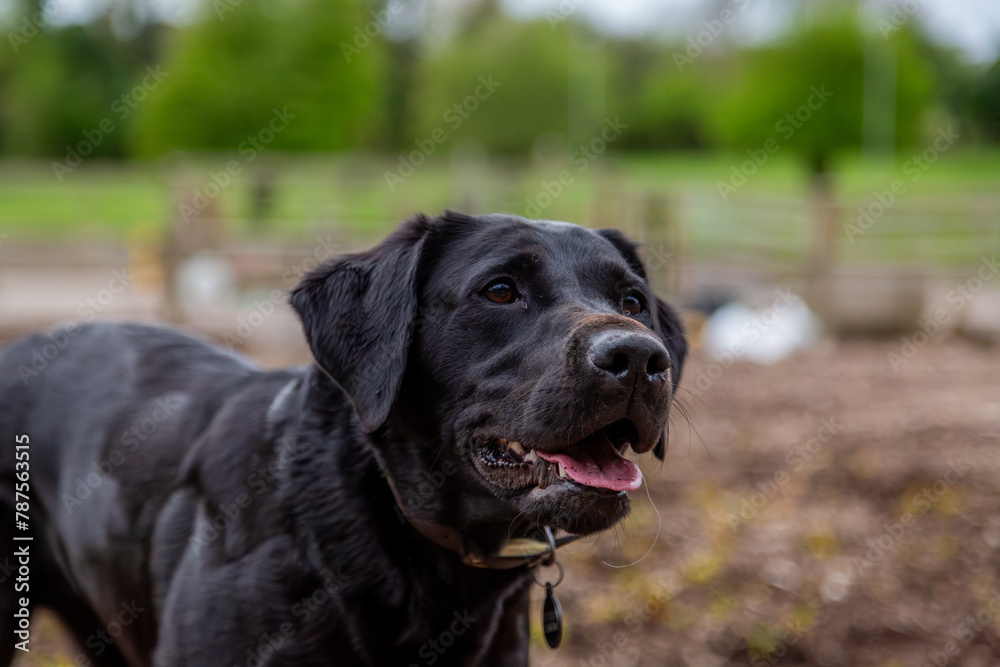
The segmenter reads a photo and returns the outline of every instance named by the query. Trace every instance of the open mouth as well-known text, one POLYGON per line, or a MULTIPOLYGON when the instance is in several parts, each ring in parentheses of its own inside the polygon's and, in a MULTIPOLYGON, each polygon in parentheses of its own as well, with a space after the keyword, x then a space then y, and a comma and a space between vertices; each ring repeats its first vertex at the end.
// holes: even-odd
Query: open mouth
POLYGON ((635 464, 623 456, 624 451, 639 436, 635 426, 629 419, 622 419, 607 426, 578 441, 562 447, 548 445, 537 448, 528 442, 498 437, 486 441, 473 456, 476 467, 487 480, 505 489, 518 490, 536 486, 542 489, 561 480, 592 490, 616 493, 638 489, 642 482, 642 473, 635 464))

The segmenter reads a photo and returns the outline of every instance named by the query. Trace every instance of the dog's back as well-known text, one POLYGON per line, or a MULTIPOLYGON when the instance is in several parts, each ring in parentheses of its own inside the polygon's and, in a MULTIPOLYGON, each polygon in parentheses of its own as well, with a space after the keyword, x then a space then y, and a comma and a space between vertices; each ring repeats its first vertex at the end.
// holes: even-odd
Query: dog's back
MULTIPOLYGON (((164 592, 162 582, 151 582, 149 543, 165 502, 177 488, 183 459, 212 421, 220 405, 260 372, 246 363, 176 332, 138 325, 93 324, 36 335, 11 343, 0 354, 0 556, 8 581, 0 595, 0 614, 11 619, 23 596, 32 607, 53 607, 99 664, 125 665, 121 653, 145 663, 155 642, 156 621, 151 597, 164 592), (30 579, 17 589, 11 584, 19 561, 15 550, 28 546, 30 579), (15 523, 15 510, 27 508, 27 528, 21 531, 15 523), (15 490, 27 490, 28 506, 15 507, 15 490), (20 469, 14 451, 22 452, 20 469), (28 445, 15 451, 15 441, 28 445)), ((177 548, 164 550, 179 558, 190 529, 193 506, 184 508, 172 525, 177 548)), ((18 638, 10 632, 0 635, 0 665, 9 664, 18 638)), ((176 563, 159 561, 160 575, 169 575, 176 563)))

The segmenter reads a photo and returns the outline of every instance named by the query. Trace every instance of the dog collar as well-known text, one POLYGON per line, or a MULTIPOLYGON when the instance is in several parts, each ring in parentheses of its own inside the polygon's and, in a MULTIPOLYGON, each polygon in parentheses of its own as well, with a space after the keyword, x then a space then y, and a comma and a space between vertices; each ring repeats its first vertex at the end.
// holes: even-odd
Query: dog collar
POLYGON ((520 567, 530 568, 543 564, 550 564, 554 561, 557 549, 579 539, 582 535, 570 534, 556 538, 548 525, 534 537, 511 538, 494 553, 485 554, 470 540, 463 537, 460 532, 453 528, 425 520, 414 516, 408 511, 391 477, 385 473, 388 484, 399 509, 410 525, 419 533, 434 543, 459 555, 465 564, 481 568, 505 570, 520 567))
POLYGON ((386 479, 399 508, 405 518, 415 530, 434 543, 458 554, 466 565, 482 568, 505 570, 523 567, 531 571, 534 582, 545 589, 545 597, 541 613, 543 637, 549 648, 556 649, 561 645, 563 625, 561 605, 554 591, 564 577, 563 567, 556 559, 556 549, 579 539, 582 535, 571 535, 555 538, 550 526, 545 526, 541 533, 541 539, 529 538, 514 538, 509 540, 493 554, 482 554, 471 541, 463 538, 459 532, 449 527, 420 519, 407 512, 391 477, 386 472, 386 479), (540 565, 555 565, 558 569, 558 578, 553 582, 542 582, 537 578, 540 565))

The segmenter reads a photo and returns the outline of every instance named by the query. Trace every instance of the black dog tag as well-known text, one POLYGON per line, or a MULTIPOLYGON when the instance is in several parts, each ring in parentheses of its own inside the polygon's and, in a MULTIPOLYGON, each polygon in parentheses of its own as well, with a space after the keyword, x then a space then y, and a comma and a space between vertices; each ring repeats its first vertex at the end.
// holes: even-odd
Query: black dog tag
POLYGON ((562 612, 560 602, 554 593, 552 583, 547 583, 542 619, 543 633, 547 644, 551 649, 555 649, 559 647, 562 639, 562 612))

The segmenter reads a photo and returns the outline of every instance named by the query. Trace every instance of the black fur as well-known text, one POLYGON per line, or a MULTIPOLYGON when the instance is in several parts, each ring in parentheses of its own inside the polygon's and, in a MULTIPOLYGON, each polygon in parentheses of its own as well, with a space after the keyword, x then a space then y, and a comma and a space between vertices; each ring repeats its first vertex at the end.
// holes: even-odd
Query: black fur
MULTIPOLYGON (((527 599, 530 571, 477 569, 418 533, 404 518, 386 479, 391 477, 409 516, 458 531, 470 552, 491 553, 509 538, 532 534, 540 524, 586 534, 608 528, 628 513, 628 494, 591 489, 566 480, 524 490, 497 484, 480 471, 483 448, 497 437, 519 440, 541 452, 560 450, 615 422, 627 423, 634 451, 663 453, 662 431, 687 348, 676 313, 652 295, 633 245, 618 233, 504 216, 467 217, 448 212, 440 218, 416 217, 371 251, 335 259, 306 276, 291 296, 317 364, 266 373, 235 357, 169 330, 138 325, 93 324, 33 336, 10 345, 0 357, 0 566, 13 562, 15 437, 27 434, 30 444, 31 549, 31 591, 15 594, 10 574, 0 590, 0 615, 8 624, 21 596, 56 611, 83 645, 80 664, 182 667, 377 665, 524 665, 528 654, 527 599), (594 358, 599 343, 605 347, 642 370, 601 370, 594 358), (486 300, 484 290, 500 278, 515 285, 518 299, 502 304, 486 300), (647 304, 634 318, 621 313, 627 293, 647 304)), ((0 634, 0 665, 10 664, 16 636, 0 634)))

